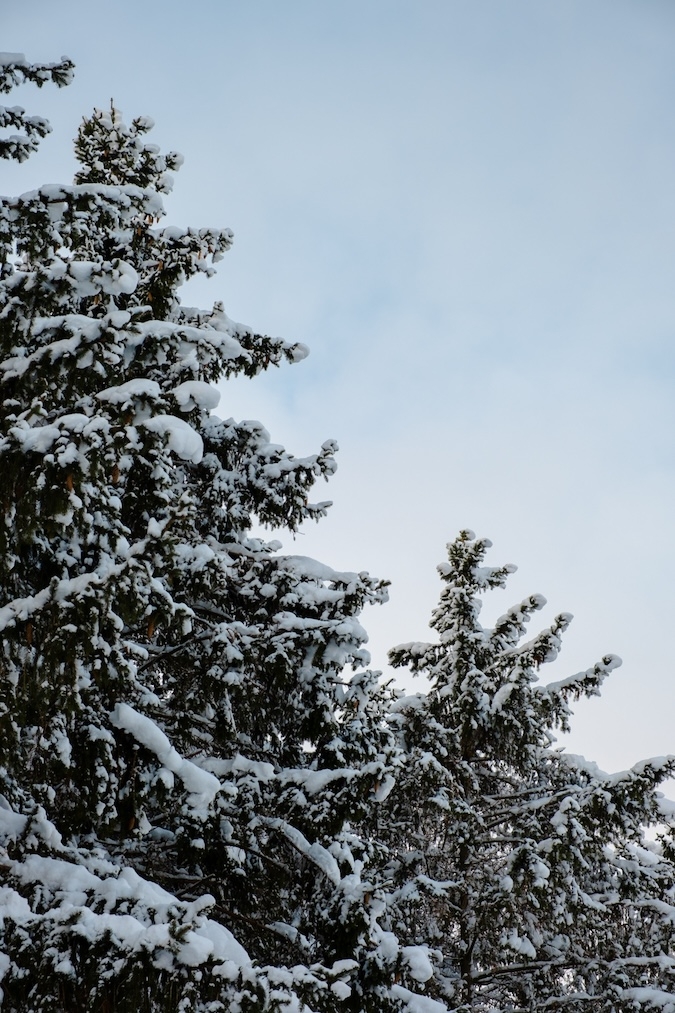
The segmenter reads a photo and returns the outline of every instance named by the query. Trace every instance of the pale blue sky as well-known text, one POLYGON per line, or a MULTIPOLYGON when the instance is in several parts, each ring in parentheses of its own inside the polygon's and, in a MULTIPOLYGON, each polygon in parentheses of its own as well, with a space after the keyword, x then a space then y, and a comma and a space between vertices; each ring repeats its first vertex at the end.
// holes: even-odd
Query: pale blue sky
POLYGON ((675 598, 673 399, 675 204, 675 7, 670 0, 421 0, 205 1, 193 3, 118 0, 114 6, 75 0, 25 0, 0 12, 2 47, 42 60, 69 54, 77 64, 76 82, 66 91, 24 89, 13 100, 50 117, 55 131, 31 163, 2 171, 4 193, 71 176, 70 140, 82 115, 111 99, 128 115, 151 114, 157 143, 181 151, 187 159, 167 204, 170 221, 233 227, 236 241, 214 281, 190 294, 189 301, 224 300, 230 317, 311 346, 310 359, 251 383, 236 383, 224 392, 220 414, 261 418, 277 441, 304 455, 332 436, 342 445, 339 474, 318 496, 336 500, 330 519, 286 547, 344 568, 367 569, 393 580, 391 605, 364 618, 377 664, 395 641, 422 638, 439 588, 433 566, 444 557, 444 543, 465 525, 494 540, 493 561, 520 564, 508 596, 488 609, 491 615, 533 590, 546 594, 553 609, 577 614, 562 657, 549 677, 559 678, 611 650, 625 659, 600 701, 581 707, 572 746, 611 768, 645 755, 675 750, 675 669, 670 644, 675 598))

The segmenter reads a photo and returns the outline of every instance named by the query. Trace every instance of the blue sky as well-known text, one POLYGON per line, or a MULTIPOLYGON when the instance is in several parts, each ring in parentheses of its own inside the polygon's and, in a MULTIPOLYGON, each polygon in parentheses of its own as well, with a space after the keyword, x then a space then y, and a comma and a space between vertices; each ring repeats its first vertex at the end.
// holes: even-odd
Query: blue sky
POLYGON ((615 769, 651 753, 675 752, 673 659, 675 462, 673 449, 675 169, 673 124, 675 9, 669 0, 516 0, 366 0, 265 2, 118 0, 114 7, 74 1, 23 0, 0 13, 2 48, 43 60, 69 54, 77 64, 76 82, 66 91, 23 89, 11 99, 50 117, 55 131, 29 164, 2 169, 4 193, 71 178, 71 140, 81 116, 113 99, 126 115, 149 114, 156 120, 155 141, 186 156, 167 207, 170 222, 232 226, 236 241, 214 280, 185 294, 185 302, 223 300, 230 317, 310 345, 310 359, 261 379, 225 387, 219 413, 261 419, 275 440, 304 455, 335 436, 341 447, 339 475, 318 496, 336 501, 329 519, 285 546, 342 568, 367 569, 392 580, 390 605, 365 616, 375 661, 382 666, 387 647, 401 640, 422 639, 439 589, 434 567, 459 528, 467 525, 495 542, 492 560, 520 565, 504 598, 485 607, 491 617, 525 594, 542 591, 555 611, 573 611, 576 618, 551 679, 586 666, 608 650, 625 658, 600 700, 581 706, 570 746, 615 769))

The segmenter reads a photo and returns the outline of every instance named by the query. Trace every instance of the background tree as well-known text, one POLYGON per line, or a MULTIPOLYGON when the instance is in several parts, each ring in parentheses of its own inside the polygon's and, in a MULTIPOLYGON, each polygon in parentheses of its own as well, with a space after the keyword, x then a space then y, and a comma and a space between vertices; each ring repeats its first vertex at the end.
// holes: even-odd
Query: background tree
POLYGON ((485 1011, 675 1009, 673 812, 656 788, 675 771, 674 757, 646 761, 618 775, 606 775, 591 763, 553 747, 555 728, 569 729, 570 701, 597 694, 604 679, 620 661, 610 655, 587 671, 547 685, 537 681, 539 668, 557 657, 571 615, 558 615, 551 627, 523 644, 526 623, 546 602, 536 594, 511 609, 488 630, 478 622, 483 593, 503 586, 514 567, 486 567, 483 560, 490 543, 465 530, 449 548, 448 562, 438 567, 444 587, 431 623, 439 638, 437 643, 408 643, 390 652, 392 663, 428 675, 429 693, 400 699, 393 714, 408 755, 381 818, 391 846, 392 904, 398 908, 398 926, 408 925, 408 940, 437 947, 432 993, 453 1009, 485 1011))
POLYGON ((0 688, 0 974, 6 1010, 222 1010, 363 1007, 370 989, 381 982, 379 911, 369 903, 367 873, 376 845, 357 828, 385 792, 395 749, 383 718, 388 696, 366 670, 365 634, 356 617, 365 603, 385 600, 385 586, 364 573, 341 573, 250 535, 252 520, 291 532, 326 513, 328 502, 310 503, 311 486, 334 472, 334 442, 302 460, 271 443, 263 426, 211 415, 219 399, 213 381, 304 357, 305 348, 261 335, 228 319, 220 303, 207 312, 181 306, 177 287, 197 272, 209 273, 233 240, 229 229, 161 228, 162 200, 182 159, 145 141, 151 121, 138 118, 128 127, 114 108, 85 119, 75 145, 81 165, 73 185, 50 185, 0 203, 0 349, 3 398, 1 443, 5 521, 0 538, 0 627, 4 636, 0 688))

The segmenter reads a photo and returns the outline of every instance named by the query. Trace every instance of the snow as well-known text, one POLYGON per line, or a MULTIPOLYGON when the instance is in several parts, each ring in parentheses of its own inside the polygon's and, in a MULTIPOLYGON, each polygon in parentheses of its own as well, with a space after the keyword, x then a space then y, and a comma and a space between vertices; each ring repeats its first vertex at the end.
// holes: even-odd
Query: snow
POLYGON ((118 703, 109 717, 113 726, 128 732, 139 743, 151 751, 165 768, 178 776, 192 796, 192 805, 204 809, 210 805, 221 787, 219 779, 213 774, 201 768, 191 761, 180 756, 165 734, 152 719, 139 713, 126 703, 118 703))
POLYGON ((391 988, 391 993, 403 1003, 406 1013, 448 1013, 448 1007, 443 1003, 425 996, 417 994, 398 984, 394 984, 391 988))
POLYGON ((509 948, 527 958, 536 959, 536 950, 528 937, 519 935, 515 929, 511 929, 506 935, 503 941, 509 948))
MULTIPOLYGON (((29 854, 22 862, 10 862, 6 865, 19 883, 39 885, 59 897, 62 910, 74 924, 76 933, 92 941, 109 934, 116 943, 129 951, 152 950, 159 948, 172 949, 173 930, 172 921, 179 903, 172 894, 126 867, 120 871, 109 865, 111 874, 103 878, 72 862, 29 854), (118 914, 113 911, 120 902, 136 902, 135 914, 118 914), (91 896, 103 909, 95 912, 88 905, 91 896), (164 915, 153 924, 151 912, 164 915)), ((177 957, 181 963, 195 967, 209 960, 229 963, 239 967, 250 965, 250 959, 246 951, 225 926, 202 916, 200 912, 214 903, 211 896, 205 895, 186 906, 186 916, 195 919, 195 926, 182 935, 177 957)), ((31 923, 33 915, 27 901, 13 889, 5 887, 0 889, 0 917, 9 918, 18 923, 31 923)))
POLYGON ((307 357, 310 353, 308 346, 299 342, 292 347, 292 361, 297 362, 301 361, 307 357))
POLYGON ((302 833, 284 820, 276 818, 266 818, 264 822, 266 826, 280 831, 298 851, 305 855, 313 864, 317 866, 334 885, 339 885, 341 880, 341 874, 336 860, 329 851, 317 842, 310 844, 302 833))
POLYGON ((350 780, 360 775, 361 771, 356 768, 345 768, 331 769, 327 768, 319 770, 307 769, 288 769, 281 772, 280 777, 281 783, 291 783, 302 787, 303 791, 310 795, 314 795, 324 791, 329 785, 341 780, 350 780))
MULTIPOLYGON (((86 444, 97 432, 104 436, 109 432, 110 426, 108 420, 98 417, 91 417, 82 413, 73 413, 62 416, 53 424, 31 426, 24 420, 9 429, 9 434, 20 446, 24 453, 48 454, 56 441, 65 436, 79 436, 86 444)), ((59 450, 58 459, 60 466, 77 462, 84 473, 89 467, 86 454, 80 451, 77 445, 71 444, 59 450)))
POLYGON ((160 434, 166 437, 170 449, 181 459, 197 465, 202 459, 204 450, 202 438, 196 430, 183 420, 171 415, 156 415, 139 423, 150 431, 160 434))
POLYGON ((21 837, 25 830, 28 819, 28 817, 22 814, 16 813, 10 808, 3 795, 4 805, 0 806, 0 843, 6 844, 10 841, 15 841, 21 837))
POLYGON ((60 428, 56 425, 45 425, 29 429, 22 429, 18 427, 13 427, 9 430, 10 434, 16 438, 18 442, 21 442, 22 448, 26 453, 35 452, 41 454, 45 454, 60 436, 60 428))
POLYGON ((342 959, 334 962, 330 969, 332 975, 336 975, 345 974, 349 972, 358 970, 359 965, 357 961, 353 959, 342 959))
POLYGON ((339 999, 343 1001, 351 996, 352 990, 345 982, 339 981, 331 983, 330 989, 337 997, 339 999))
POLYGON ((228 928, 213 920, 207 919, 195 930, 196 934, 211 944, 211 951, 210 956, 220 961, 226 961, 239 967, 244 966, 251 963, 250 957, 244 948, 238 942, 228 928))
MULTIPOLYGON (((402 695, 392 702, 390 709, 391 714, 397 714, 404 711, 412 709, 416 710, 423 708, 427 698, 425 694, 418 693, 411 695, 402 695)), ((415 645, 403 645, 409 647, 415 645)), ((422 645, 426 648, 429 645, 422 645)))
POLYGON ((131 265, 122 261, 101 264, 85 261, 72 260, 65 265, 65 275, 71 277, 76 284, 80 296, 95 296, 100 292, 110 295, 128 295, 134 292, 138 284, 138 274, 131 265))
POLYGON ((161 393, 160 385, 155 381, 142 378, 135 378, 116 386, 107 388, 96 394, 98 400, 117 405, 132 403, 135 398, 158 399, 161 393))
POLYGON ((561 753, 561 759, 576 769, 587 774, 597 782, 609 788, 618 786, 623 782, 631 782, 637 777, 661 773, 668 775, 675 764, 675 755, 658 756, 645 759, 637 763, 631 768, 610 774, 602 770, 595 762, 588 760, 583 756, 569 753, 561 753))
POLYGON ((241 754, 237 754, 232 758, 226 760, 214 758, 205 761, 205 767, 209 770, 223 778, 229 778, 240 773, 246 774, 264 783, 273 781, 276 772, 273 765, 267 762, 251 760, 241 754))
POLYGON ((407 966, 410 976, 420 982, 424 982, 430 979, 433 974, 433 967, 430 959, 428 946, 405 946, 401 948, 402 959, 407 966))
MULTIPOLYGON (((563 692, 569 688, 573 688, 588 678, 597 677, 601 679, 622 665, 622 659, 615 655, 606 655, 597 665, 582 672, 577 673, 560 680, 548 683, 544 685, 535 687, 536 691, 545 693, 554 692, 563 692)), ((569 616, 571 620, 570 614, 562 614, 569 616)))
POLYGON ((657 807, 660 814, 667 820, 671 821, 675 820, 675 801, 661 795, 660 797, 657 797, 657 807))
POLYGON ((318 581, 353 585, 358 583, 363 574, 346 571, 337 571, 326 565, 310 557, 295 555, 278 557, 277 565, 282 569, 291 571, 298 576, 312 579, 318 581))
POLYGON ((376 788, 373 793, 374 797, 377 802, 384 802, 389 795, 396 784, 396 780, 394 776, 389 773, 376 788))
POLYGON ((3 923, 4 919, 8 919, 18 922, 27 919, 31 916, 30 908, 25 898, 12 888, 0 886, 0 928, 3 927, 3 923))
MULTIPOLYGON (((4 952, 0 951, 0 982, 5 977, 11 965, 10 957, 4 952)), ((0 988, 0 1004, 5 996, 2 988, 0 988)), ((2 908, 2 888, 0 888, 0 911, 2 908)))
POLYGON ((213 385, 200 381, 193 380, 182 383, 170 391, 183 411, 189 411, 196 407, 206 410, 211 410, 216 408, 220 400, 220 393, 213 385))
POLYGON ((516 688, 514 682, 506 682, 500 687, 494 695, 490 707, 491 713, 497 713, 503 708, 512 692, 516 688))
POLYGON ((35 595, 24 598, 19 598, 0 608, 0 631, 5 629, 14 625, 16 621, 25 621, 35 612, 40 610, 50 599, 50 588, 46 588, 35 595))
POLYGON ((659 1008, 665 1013, 674 1013, 675 1009, 675 993, 672 991, 667 992, 657 989, 645 987, 635 987, 622 990, 622 998, 632 1002, 636 1002, 642 1004, 648 1004, 654 1007, 659 1008))
POLYGON ((126 335, 129 349, 142 344, 148 336, 160 341, 182 340, 183 348, 177 366, 181 369, 191 369, 197 374, 200 370, 200 364, 197 355, 197 350, 205 346, 213 348, 223 360, 234 359, 249 361, 251 357, 244 349, 238 340, 231 333, 212 327, 197 327, 166 321, 153 321, 136 322, 134 332, 126 335))

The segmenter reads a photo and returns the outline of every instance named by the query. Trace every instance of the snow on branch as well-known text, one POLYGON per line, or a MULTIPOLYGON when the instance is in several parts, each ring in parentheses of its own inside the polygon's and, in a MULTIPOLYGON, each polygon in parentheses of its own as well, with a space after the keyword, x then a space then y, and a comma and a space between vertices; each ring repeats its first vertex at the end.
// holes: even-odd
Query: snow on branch
POLYGON ((166 735, 151 718, 141 714, 125 703, 118 703, 109 718, 113 726, 130 734, 135 740, 153 753, 164 767, 179 777, 190 794, 193 808, 206 810, 222 787, 219 779, 214 775, 181 756, 171 744, 166 735))
MULTIPOLYGON (((0 93, 8 93, 16 86, 25 82, 31 82, 40 87, 45 83, 50 81, 61 87, 71 83, 74 65, 69 58, 63 56, 60 62, 45 64, 29 64, 22 53, 0 53, 0 93)), ((37 148, 40 140, 52 130, 47 120, 39 116, 28 116, 23 108, 16 106, 12 107, 0 106, 0 128, 13 129, 21 132, 0 138, 0 158, 12 159, 21 162, 27 159, 37 148)))

